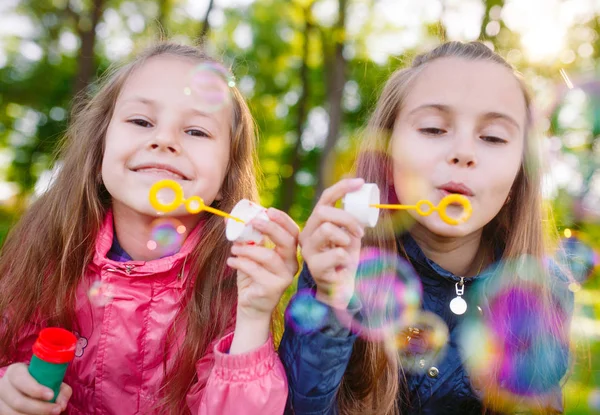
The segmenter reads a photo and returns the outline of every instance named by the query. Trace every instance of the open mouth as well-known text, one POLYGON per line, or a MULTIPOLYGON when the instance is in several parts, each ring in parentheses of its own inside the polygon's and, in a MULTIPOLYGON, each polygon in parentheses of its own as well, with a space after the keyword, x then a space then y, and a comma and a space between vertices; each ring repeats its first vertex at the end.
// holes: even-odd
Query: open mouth
POLYGON ((474 196, 474 192, 467 186, 461 183, 449 182, 437 188, 440 190, 446 195, 451 194, 458 194, 466 196, 474 196))

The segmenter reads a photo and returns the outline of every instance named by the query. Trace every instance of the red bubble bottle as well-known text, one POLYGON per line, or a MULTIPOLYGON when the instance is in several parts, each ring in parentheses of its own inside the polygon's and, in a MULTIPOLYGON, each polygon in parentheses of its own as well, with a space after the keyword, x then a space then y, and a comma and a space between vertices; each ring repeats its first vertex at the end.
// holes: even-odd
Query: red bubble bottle
POLYGON ((54 396, 50 402, 55 402, 57 397, 69 363, 73 360, 75 353, 77 339, 75 335, 65 329, 50 327, 41 330, 39 335, 33 346, 33 355, 29 367, 29 373, 41 384, 48 387, 54 391, 54 396))

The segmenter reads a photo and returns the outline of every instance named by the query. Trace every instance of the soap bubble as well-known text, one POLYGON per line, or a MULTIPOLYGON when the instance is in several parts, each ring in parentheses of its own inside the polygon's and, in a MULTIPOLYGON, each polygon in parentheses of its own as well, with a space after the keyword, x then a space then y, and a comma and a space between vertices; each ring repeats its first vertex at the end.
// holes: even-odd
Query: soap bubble
POLYGON ((183 242, 186 229, 184 225, 179 220, 172 218, 160 218, 152 222, 151 236, 147 244, 148 250, 156 251, 163 256, 171 255, 179 251, 183 242))
POLYGON ((200 110, 208 113, 212 113, 218 111, 227 105, 232 102, 230 87, 235 86, 233 78, 224 67, 215 63, 202 63, 194 68, 190 75, 190 86, 183 91, 187 95, 194 93, 194 99, 200 110))
POLYGON ((425 311, 419 312, 409 326, 402 330, 398 330, 395 335, 386 341, 386 348, 389 353, 396 353, 399 362, 405 371, 410 372, 422 372, 428 367, 435 364, 443 359, 445 353, 445 349, 449 336, 449 331, 447 325, 438 315, 425 311))
POLYGON ((104 307, 112 300, 113 296, 111 286, 105 282, 99 280, 95 280, 92 284, 89 289, 87 294, 91 304, 96 307, 104 307))
POLYGON ((345 315, 339 316, 340 321, 348 322, 361 336, 373 340, 382 340, 409 324, 415 317, 420 307, 422 291, 420 282, 411 265, 396 254, 370 247, 362 250, 356 277, 355 290, 355 296, 361 305, 359 316, 349 316, 343 311, 335 310, 345 315))

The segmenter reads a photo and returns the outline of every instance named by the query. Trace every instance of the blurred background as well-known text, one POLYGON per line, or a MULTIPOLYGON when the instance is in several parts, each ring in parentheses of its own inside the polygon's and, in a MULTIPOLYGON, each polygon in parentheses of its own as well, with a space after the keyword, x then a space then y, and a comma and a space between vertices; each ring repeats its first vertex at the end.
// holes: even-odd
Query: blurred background
POLYGON ((262 204, 287 210, 299 224, 303 224, 322 189, 348 173, 354 159, 358 138, 385 80, 396 69, 409 63, 414 55, 432 48, 444 40, 482 40, 520 70, 535 96, 537 131, 544 150, 544 195, 553 208, 563 245, 581 268, 580 285, 572 287, 577 300, 573 328, 574 369, 565 388, 567 414, 600 413, 600 292, 598 258, 600 235, 600 1, 596 0, 150 0, 1 0, 0 5, 0 242, 31 200, 47 188, 54 165, 54 153, 66 127, 73 97, 90 86, 105 69, 162 36, 186 43, 201 43, 233 69, 238 87, 246 97, 259 126, 262 204))

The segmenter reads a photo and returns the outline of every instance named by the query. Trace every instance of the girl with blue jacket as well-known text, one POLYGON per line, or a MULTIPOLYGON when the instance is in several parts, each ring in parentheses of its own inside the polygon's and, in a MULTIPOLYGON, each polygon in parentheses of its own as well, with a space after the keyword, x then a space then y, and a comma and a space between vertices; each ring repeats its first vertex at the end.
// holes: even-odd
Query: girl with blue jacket
MULTIPOLYGON (((542 199, 534 145, 531 101, 521 78, 506 61, 482 44, 450 42, 416 58, 409 68, 396 71, 387 82, 369 123, 356 168, 357 179, 345 179, 324 191, 300 237, 305 264, 298 283, 298 291, 310 292, 307 306, 326 309, 325 322, 313 330, 301 329, 288 320, 279 352, 289 380, 288 414, 401 414, 562 413, 561 382, 569 367, 568 332, 572 302, 563 273, 546 260, 542 199), (407 371, 402 360, 389 355, 382 341, 358 333, 347 321, 361 322, 367 309, 357 290, 361 250, 370 246, 406 259, 418 274, 422 288, 422 308, 440 317, 449 330, 443 355, 436 360, 419 359, 420 371, 407 371), (390 215, 383 210, 377 227, 365 231, 357 219, 334 204, 346 194, 360 188, 365 182, 378 184, 383 202, 413 205, 422 198, 437 204, 445 195, 459 193, 469 198, 473 213, 469 220, 455 227, 443 222, 438 215, 420 216, 410 211, 414 225, 399 232, 390 215), (470 356, 461 343, 461 334, 479 314, 504 329, 503 348, 513 345, 527 350, 516 361, 518 381, 492 358, 480 363, 479 371, 469 371, 470 356), (522 294, 536 279, 535 297, 510 297, 505 308, 491 308, 489 295, 500 283, 522 294), (525 258, 537 265, 542 278, 507 271, 507 264, 525 258), (449 303, 458 297, 468 305, 466 314, 449 303), (527 347, 544 330, 550 340, 527 347)), ((420 331, 406 326, 406 343, 420 331)))

